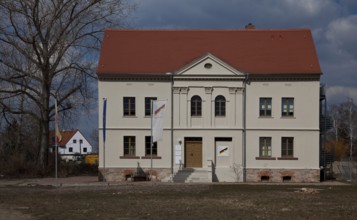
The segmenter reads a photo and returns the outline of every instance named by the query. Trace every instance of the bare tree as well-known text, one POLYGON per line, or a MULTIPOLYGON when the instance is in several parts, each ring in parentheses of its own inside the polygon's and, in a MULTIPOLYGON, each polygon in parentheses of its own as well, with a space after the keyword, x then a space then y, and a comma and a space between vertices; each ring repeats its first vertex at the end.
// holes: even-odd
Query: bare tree
POLYGON ((354 104, 352 99, 348 98, 345 102, 343 102, 338 105, 334 105, 330 107, 329 114, 333 121, 334 127, 334 131, 330 135, 329 142, 339 143, 335 145, 341 147, 345 148, 340 152, 343 152, 343 156, 346 157, 347 153, 352 157, 352 153, 356 153, 356 139, 354 138, 357 134, 356 126, 357 122, 357 114, 356 107, 354 104))
POLYGON ((131 5, 123 0, 0 0, 0 110, 16 115, 31 115, 40 126, 40 144, 38 150, 38 166, 43 172, 46 168, 48 152, 49 124, 54 115, 54 98, 58 99, 59 111, 63 112, 74 108, 79 105, 85 104, 90 94, 88 82, 96 77, 94 69, 103 29, 114 26, 118 27, 131 9, 131 5))

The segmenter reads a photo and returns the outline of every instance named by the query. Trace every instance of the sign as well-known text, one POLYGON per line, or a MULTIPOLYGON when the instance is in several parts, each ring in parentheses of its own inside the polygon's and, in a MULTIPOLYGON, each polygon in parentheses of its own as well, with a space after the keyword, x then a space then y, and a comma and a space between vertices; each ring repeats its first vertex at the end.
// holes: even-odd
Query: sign
POLYGON ((229 156, 229 146, 218 146, 217 149, 217 153, 218 157, 224 157, 229 156))
POLYGON ((175 145, 175 164, 181 164, 182 162, 182 149, 181 145, 175 145))

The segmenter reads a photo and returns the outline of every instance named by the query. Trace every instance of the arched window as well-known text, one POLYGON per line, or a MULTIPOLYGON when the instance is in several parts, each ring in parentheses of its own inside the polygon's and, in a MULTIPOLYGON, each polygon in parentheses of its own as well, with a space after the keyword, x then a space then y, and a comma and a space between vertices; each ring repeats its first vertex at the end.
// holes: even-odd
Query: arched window
POLYGON ((220 95, 215 98, 215 116, 225 116, 226 114, 226 100, 224 96, 220 95))
POLYGON ((202 114, 202 100, 200 96, 196 95, 191 98, 191 116, 201 116, 202 114))

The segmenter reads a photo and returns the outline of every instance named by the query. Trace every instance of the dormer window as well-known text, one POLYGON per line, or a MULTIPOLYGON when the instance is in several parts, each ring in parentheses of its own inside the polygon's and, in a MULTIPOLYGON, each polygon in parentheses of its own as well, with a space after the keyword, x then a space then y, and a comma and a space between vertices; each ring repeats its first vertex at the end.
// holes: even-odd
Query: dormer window
POLYGON ((211 69, 212 68, 212 64, 211 63, 208 63, 204 64, 204 67, 207 69, 211 69))

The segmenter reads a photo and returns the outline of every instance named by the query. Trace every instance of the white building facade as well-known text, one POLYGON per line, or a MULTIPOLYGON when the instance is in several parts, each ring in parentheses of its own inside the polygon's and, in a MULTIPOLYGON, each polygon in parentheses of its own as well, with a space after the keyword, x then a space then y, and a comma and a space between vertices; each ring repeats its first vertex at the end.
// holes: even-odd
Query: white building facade
MULTIPOLYGON (((60 154, 62 159, 67 161, 74 160, 74 156, 77 155, 84 155, 91 154, 93 151, 92 146, 78 129, 75 129, 71 130, 66 130, 60 131, 62 138, 59 144, 58 145, 58 154, 60 154)), ((53 152, 54 148, 53 146, 50 150, 50 152, 53 152)), ((53 136, 55 131, 50 131, 53 136)), ((54 141, 54 136, 53 137, 53 143, 54 141)), ((52 146, 54 145, 52 142, 52 146)))
POLYGON ((225 182, 285 182, 316 182, 320 181, 319 158, 319 97, 321 72, 309 30, 267 30, 263 32, 255 30, 205 31, 131 31, 107 30, 105 34, 98 69, 99 83, 99 120, 100 140, 104 140, 102 130, 103 98, 107 99, 105 151, 101 142, 99 147, 100 157, 99 169, 107 181, 123 181, 132 175, 138 167, 153 174, 157 180, 171 179, 180 169, 188 168, 206 170, 211 173, 212 181, 225 182), (166 107, 163 139, 154 145, 152 158, 150 154, 151 127, 150 104, 151 99, 169 101, 166 107), (283 48, 274 53, 275 45, 269 45, 273 35, 284 39, 289 38, 289 43, 275 42, 283 48), (130 49, 130 42, 140 42, 142 36, 146 41, 141 45, 131 45, 136 55, 131 58, 129 52, 125 58, 119 55, 130 49), (299 49, 300 45, 294 45, 295 40, 309 48, 289 55, 289 50, 299 49), (265 43, 246 48, 245 44, 249 44, 263 38, 265 43), (121 50, 113 46, 113 42, 126 44, 121 50), (164 50, 147 53, 155 47, 164 50), (124 59, 132 59, 132 65, 128 64, 124 59), (185 53, 192 57, 184 60, 185 53), (300 58, 307 53, 310 57, 300 58), (177 64, 169 64, 173 59, 177 64), (265 60, 271 58, 271 64, 265 60), (295 58, 304 60, 291 61, 295 58), (116 65, 115 57, 119 58, 116 65), (301 64, 308 66, 300 68, 301 64), (142 48, 139 52, 137 47, 142 48))

